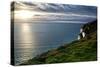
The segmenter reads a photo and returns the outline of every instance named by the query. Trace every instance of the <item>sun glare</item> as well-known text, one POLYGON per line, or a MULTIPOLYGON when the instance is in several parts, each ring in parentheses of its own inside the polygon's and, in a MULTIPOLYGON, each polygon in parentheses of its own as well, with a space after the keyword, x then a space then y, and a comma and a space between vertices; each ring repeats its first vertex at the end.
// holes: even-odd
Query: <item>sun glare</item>
POLYGON ((13 12, 15 13, 14 17, 15 15, 15 18, 20 19, 25 19, 23 20, 28 19, 33 17, 31 16, 35 15, 31 12, 33 11, 24 10, 21 10, 13 12))

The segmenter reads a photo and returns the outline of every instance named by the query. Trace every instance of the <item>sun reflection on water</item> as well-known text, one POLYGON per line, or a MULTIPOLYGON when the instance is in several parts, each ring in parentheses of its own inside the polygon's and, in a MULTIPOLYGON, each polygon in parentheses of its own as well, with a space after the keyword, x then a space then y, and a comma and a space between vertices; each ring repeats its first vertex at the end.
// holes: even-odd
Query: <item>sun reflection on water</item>
POLYGON ((34 39, 34 37, 32 36, 34 36, 32 32, 31 25, 28 23, 21 23, 20 26, 21 24, 20 29, 20 41, 21 39, 20 44, 17 44, 21 46, 19 47, 22 47, 22 50, 20 51, 24 52, 18 55, 22 57, 21 60, 23 58, 24 61, 30 59, 31 58, 33 53, 32 54, 32 49, 36 48, 35 47, 33 43, 34 39), (30 50, 29 51, 29 49, 30 49, 30 50), (25 54, 24 55, 24 53, 25 53, 25 54))
MULTIPOLYGON (((30 24, 26 23, 23 23, 21 27, 21 34, 20 35, 22 36, 21 41, 22 39, 22 43, 32 43, 33 40, 32 35, 31 28, 30 24)), ((24 45, 24 47, 25 47, 25 46, 24 45)))

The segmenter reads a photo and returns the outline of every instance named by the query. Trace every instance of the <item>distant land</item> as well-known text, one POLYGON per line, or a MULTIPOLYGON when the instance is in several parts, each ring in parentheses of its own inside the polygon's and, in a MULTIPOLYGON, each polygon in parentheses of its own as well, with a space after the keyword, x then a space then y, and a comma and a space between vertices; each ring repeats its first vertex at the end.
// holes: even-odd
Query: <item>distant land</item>
POLYGON ((71 62, 75 62, 90 61, 96 61, 97 59, 97 20, 90 22, 83 25, 82 27, 85 32, 86 32, 86 36, 83 38, 82 38, 79 40, 72 41, 72 42, 68 44, 64 44, 64 46, 61 46, 56 49, 50 50, 40 55, 37 55, 37 56, 22 63, 19 65, 24 65, 39 64, 44 64, 59 63, 71 62))

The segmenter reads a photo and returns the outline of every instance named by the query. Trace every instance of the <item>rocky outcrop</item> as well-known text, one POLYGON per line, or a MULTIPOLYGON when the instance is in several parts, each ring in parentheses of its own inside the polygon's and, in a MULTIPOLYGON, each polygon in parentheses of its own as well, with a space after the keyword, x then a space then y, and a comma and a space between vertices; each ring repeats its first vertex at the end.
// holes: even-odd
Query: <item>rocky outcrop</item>
POLYGON ((78 40, 79 40, 87 36, 93 32, 95 32, 97 29, 97 20, 94 21, 86 23, 88 24, 83 25, 81 29, 80 28, 80 32, 78 36, 78 40))
POLYGON ((81 27, 80 32, 78 36, 78 40, 82 39, 83 38, 87 35, 86 34, 83 30, 83 27, 82 29, 81 27))

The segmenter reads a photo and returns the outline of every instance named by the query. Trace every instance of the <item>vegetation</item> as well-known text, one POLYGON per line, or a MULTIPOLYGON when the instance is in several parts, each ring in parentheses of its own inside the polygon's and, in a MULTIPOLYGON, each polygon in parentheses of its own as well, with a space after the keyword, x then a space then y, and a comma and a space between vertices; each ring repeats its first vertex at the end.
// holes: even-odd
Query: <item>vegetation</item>
POLYGON ((58 63, 73 62, 88 61, 96 61, 97 59, 97 30, 93 28, 95 28, 97 27, 92 25, 96 25, 93 23, 97 23, 95 22, 92 23, 94 24, 89 23, 91 24, 87 23, 89 24, 83 26, 85 30, 87 26, 89 29, 88 35, 86 37, 79 40, 74 41, 68 44, 64 44, 66 45, 60 47, 56 49, 54 49, 52 50, 37 56, 19 65, 24 65, 39 64, 43 64, 58 63))

